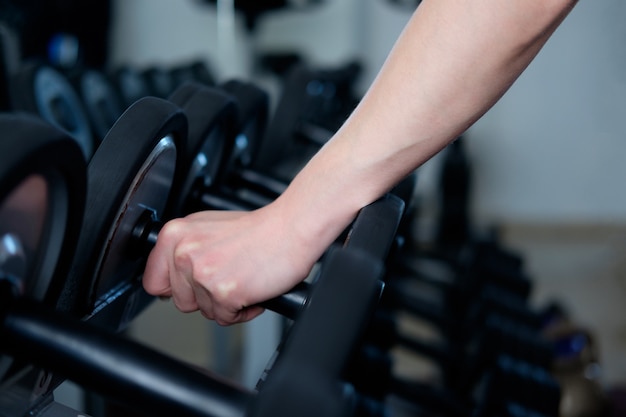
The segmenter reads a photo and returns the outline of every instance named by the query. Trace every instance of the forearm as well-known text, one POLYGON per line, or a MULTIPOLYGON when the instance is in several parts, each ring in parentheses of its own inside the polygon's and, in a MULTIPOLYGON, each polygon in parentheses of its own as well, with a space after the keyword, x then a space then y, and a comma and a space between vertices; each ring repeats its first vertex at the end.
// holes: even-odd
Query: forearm
POLYGON ((556 28, 574 6, 577 0, 424 0, 399 38, 379 74, 355 111, 333 138, 296 177, 279 202, 286 221, 294 222, 297 231, 307 238, 327 244, 346 226, 360 208, 378 198, 404 177, 442 149, 477 120, 498 100, 533 59, 556 28))

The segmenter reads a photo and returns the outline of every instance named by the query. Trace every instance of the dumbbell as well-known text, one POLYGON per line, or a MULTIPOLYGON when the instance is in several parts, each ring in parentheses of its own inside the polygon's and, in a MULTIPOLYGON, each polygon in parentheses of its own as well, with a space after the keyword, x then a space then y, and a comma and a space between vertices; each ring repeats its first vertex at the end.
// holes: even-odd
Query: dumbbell
MULTIPOLYGON (((419 260, 410 265, 410 273, 402 264, 406 255, 401 254, 400 259, 390 263, 387 276, 388 288, 381 303, 390 310, 406 313, 432 324, 453 343, 462 343, 474 330, 476 326, 484 322, 484 317, 491 312, 507 315, 537 329, 543 325, 544 315, 542 311, 537 311, 529 306, 526 298, 530 282, 512 285, 501 285, 502 280, 477 271, 468 271, 464 274, 452 268, 446 262, 427 260, 419 260)), ((511 282, 519 278, 511 278, 511 282)))
MULTIPOLYGON (((424 381, 393 375, 393 356, 376 346, 367 343, 356 350, 345 374, 346 379, 352 383, 360 394, 380 403, 385 403, 391 398, 401 399, 405 403, 424 412, 448 416, 464 416, 473 415, 478 408, 493 407, 494 402, 498 404, 506 398, 516 398, 518 406, 529 409, 540 410, 549 402, 553 408, 558 404, 560 393, 558 384, 550 374, 548 369, 535 363, 511 356, 507 356, 506 352, 493 352, 493 356, 478 378, 465 391, 461 391, 440 381, 424 381), (516 387, 512 382, 507 383, 509 390, 498 389, 498 383, 490 385, 488 389, 483 388, 486 380, 491 378, 495 371, 501 377, 515 380, 516 387), (501 371, 501 357, 506 357, 517 365, 512 370, 501 371), (534 398, 532 394, 517 391, 523 389, 523 384, 542 389, 534 398)), ((471 361, 472 357, 466 357, 465 361, 471 361)), ((469 371, 472 366, 466 366, 469 371)))
POLYGON ((153 65, 140 71, 143 78, 144 78, 149 89, 150 95, 160 98, 167 98, 176 88, 170 72, 162 65, 153 65))
POLYGON ((94 68, 75 68, 67 71, 67 76, 77 92, 89 119, 93 136, 97 146, 104 138, 113 124, 122 113, 125 108, 122 103, 121 99, 111 81, 103 72, 94 68))
MULTIPOLYGON (((34 361, 73 376, 80 382, 122 400, 136 402, 138 398, 136 389, 139 385, 143 394, 139 399, 151 399, 148 409, 159 415, 172 412, 172 402, 185 410, 195 410, 189 415, 208 415, 214 412, 216 404, 228 412, 239 411, 247 404, 240 400, 247 394, 213 379, 201 379, 185 369, 173 369, 180 365, 130 343, 122 342, 103 330, 46 310, 38 311, 39 303, 32 304, 13 293, 13 285, 2 295, 10 301, 3 304, 2 348, 21 358, 34 361), (183 380, 192 381, 195 390, 185 386, 183 380), (147 374, 154 376, 167 376, 167 378, 142 378, 147 374), (187 401, 176 398, 182 391, 187 401), (122 362, 128 366, 119 366, 122 362), (198 409, 205 409, 198 414, 198 409)), ((309 313, 309 318, 302 323, 312 322, 302 330, 292 333, 315 338, 319 341, 328 339, 314 334, 332 323, 336 325, 338 318, 350 318, 352 324, 358 324, 377 298, 380 290, 378 283, 381 269, 370 257, 355 249, 348 248, 340 252, 349 254, 349 260, 343 255, 329 255, 330 263, 339 265, 340 273, 334 272, 337 277, 322 281, 330 284, 323 298, 314 298, 323 290, 316 285, 310 297, 307 312, 314 307, 318 313, 309 313), (346 306, 345 296, 355 300, 354 286, 363 297, 365 309, 352 301, 350 306, 346 306), (354 268, 359 269, 349 283, 343 279, 354 268), (318 320, 325 315, 324 325, 318 320), (342 309, 340 314, 335 308, 342 309)), ((319 361, 319 365, 334 367, 341 361, 333 358, 338 352, 325 346, 325 354, 319 350, 300 352, 297 346, 308 346, 309 342, 294 342, 285 345, 286 352, 294 352, 278 363, 294 363, 295 358, 309 358, 310 354, 319 361)), ((351 325, 344 329, 340 326, 332 331, 333 340, 346 340, 347 333, 358 334, 359 326, 351 325)), ((273 371, 267 383, 270 387, 284 382, 284 376, 272 378, 273 371)), ((335 390, 336 386, 333 382, 331 387, 321 389, 337 398, 335 390)), ((263 394, 261 402, 274 401, 269 394, 263 394)), ((315 378, 325 378, 331 378, 316 373, 315 378)), ((291 379, 299 380, 301 375, 297 374, 291 379)), ((99 148, 97 152, 105 152, 106 148, 99 148)), ((101 308, 112 308, 108 305, 101 308)), ((106 140, 102 144, 111 143, 106 140)))
MULTIPOLYGON (((2 295, 0 302, 0 309, 6 309, 11 302, 5 296, 8 287, 17 292, 19 296, 33 300, 51 310, 61 290, 78 237, 80 225, 77 221, 83 216, 85 195, 85 161, 81 151, 75 140, 35 115, 14 112, 0 114, 0 129, 4 132, 0 147, 2 162, 0 166, 0 283, 2 295)), ((3 407, 11 399, 14 415, 23 415, 18 411, 27 407, 32 397, 48 388, 52 380, 49 373, 8 356, 0 355, 0 387, 13 387, 0 396, 0 403, 3 407), (18 392, 24 394, 16 397, 7 394, 18 392)))
MULTIPOLYGON (((402 253, 398 255, 390 273, 398 281, 404 281, 407 277, 409 282, 416 280, 420 283, 424 283, 441 290, 443 294, 452 295, 473 292, 480 292, 484 286, 488 285, 500 288, 523 299, 528 299, 532 290, 532 282, 523 269, 523 262, 521 258, 500 247, 497 243, 490 240, 482 240, 473 242, 464 248, 461 256, 453 258, 448 257, 439 252, 412 248, 412 252, 402 253)), ((459 300, 450 300, 456 304, 459 300)))
MULTIPOLYGON (((227 193, 234 194, 256 206, 262 206, 273 200, 283 192, 290 181, 277 178, 271 174, 271 168, 263 165, 263 154, 276 151, 271 148, 266 129, 269 118, 269 97, 266 91, 253 83, 237 79, 231 79, 217 86, 233 97, 238 106, 237 133, 234 150, 225 169, 225 174, 223 180, 222 191, 227 193)), ((190 117, 190 124, 201 123, 190 117)))
POLYGON ((452 344, 461 344, 468 340, 485 322, 485 318, 494 313, 507 317, 540 332, 546 319, 546 312, 540 309, 532 308, 524 299, 494 286, 486 285, 477 291, 468 291, 464 293, 462 288, 458 289, 453 297, 448 294, 445 298, 438 292, 426 285, 410 285, 406 282, 397 283, 387 274, 387 290, 381 302, 381 307, 394 314, 403 314, 428 324, 435 329, 452 344))
MULTIPOLYGON (((207 209, 251 210, 269 203, 283 192, 288 184, 268 176, 258 169, 255 160, 255 148, 263 148, 263 143, 255 145, 261 141, 264 131, 267 109, 267 94, 253 84, 237 80, 231 80, 218 87, 209 87, 195 83, 187 83, 176 90, 168 99, 182 108, 187 116, 189 127, 189 133, 187 143, 187 158, 194 161, 195 171, 189 176, 190 180, 179 194, 185 201, 180 203, 184 213, 207 209)), ((408 188, 413 189, 414 177, 409 175, 406 182, 402 182, 393 190, 408 188)), ((410 199, 403 195, 405 200, 410 199)))
POLYGON ((268 102, 267 94, 254 84, 236 80, 232 80, 217 87, 209 87, 195 83, 188 83, 180 87, 168 99, 181 107, 187 115, 190 128, 188 146, 190 158, 203 154, 204 178, 195 181, 194 189, 187 193, 190 197, 187 202, 187 211, 196 211, 206 209, 221 209, 248 210, 264 206, 280 195, 288 185, 268 176, 256 169, 255 156, 265 129, 268 102), (206 151, 199 151, 202 146, 211 148, 206 151))
POLYGON ((493 359, 501 354, 506 354, 547 369, 552 367, 555 355, 554 345, 533 329, 498 314, 490 314, 486 319, 484 324, 475 330, 476 334, 465 342, 456 344, 446 340, 430 340, 408 335, 400 329, 397 318, 383 310, 378 309, 365 335, 364 342, 373 349, 378 349, 381 355, 388 354, 395 348, 411 353, 417 358, 425 358, 439 370, 439 378, 451 391, 461 395, 466 395, 479 378, 492 364, 493 359))
POLYGON ((22 61, 20 48, 20 44, 18 35, 14 29, 4 22, 0 22, 0 111, 6 111, 10 108, 9 89, 9 82, 11 74, 15 73, 19 67, 22 61))
POLYGON ((180 109, 172 103, 153 97, 146 97, 136 102, 127 109, 111 128, 89 162, 87 169, 88 179, 85 215, 82 221, 79 243, 67 278, 65 287, 59 298, 57 308, 79 317, 92 316, 90 320, 101 322, 103 326, 122 327, 144 307, 149 299, 141 290, 137 277, 143 269, 144 258, 128 256, 128 247, 131 243, 128 232, 141 217, 147 207, 164 220, 169 218, 169 196, 174 184, 179 184, 182 177, 184 156, 178 150, 183 148, 187 132, 186 118, 180 109))
POLYGON ((27 112, 39 115, 43 119, 64 130, 78 142, 86 159, 90 158, 96 147, 92 133, 88 116, 77 93, 68 79, 62 72, 43 62, 30 61, 22 63, 16 71, 9 76, 9 90, 10 110, 27 112))
POLYGON ((288 71, 282 84, 283 89, 270 122, 265 140, 267 151, 259 154, 259 165, 272 168, 271 173, 275 176, 287 181, 316 153, 320 146, 326 143, 351 112, 356 103, 350 99, 350 104, 335 106, 343 100, 335 100, 338 94, 354 81, 359 70, 357 64, 351 63, 335 70, 316 70, 305 64, 296 64, 288 71), (326 123, 331 118, 337 119, 326 123), (329 101, 334 105, 328 106, 329 101))
POLYGON ((141 98, 150 95, 150 90, 145 78, 143 78, 139 70, 133 67, 126 65, 117 68, 110 73, 109 76, 114 87, 117 91, 122 100, 122 104, 123 108, 126 108, 141 98))
MULTIPOLYGON (((197 122, 191 124, 197 127, 202 124, 202 129, 190 135, 193 139, 187 142, 191 150, 189 154, 193 156, 203 145, 204 141, 215 141, 221 138, 215 136, 216 131, 219 134, 225 130, 224 125, 229 126, 226 122, 228 118, 226 110, 228 107, 228 100, 225 96, 220 98, 219 94, 204 87, 196 87, 192 85, 188 85, 185 89, 181 89, 175 96, 177 96, 176 100, 189 112, 196 112, 190 117, 197 122), (219 102, 224 103, 219 108, 220 112, 214 112, 211 106, 219 102), (219 123, 223 123, 221 128, 215 126, 219 123), (208 116, 212 114, 216 116, 208 116)), ((210 194, 203 194, 203 199, 211 198, 215 199, 216 197, 210 194)), ((207 160, 213 159, 210 156, 202 159, 207 160)), ((209 178, 215 177, 215 175, 208 174, 209 178)), ((151 235, 151 232, 143 232, 147 235, 151 235)), ((216 166, 209 163, 207 166, 216 166)), ((217 155, 217 153, 211 153, 211 155, 217 155)), ((205 183, 205 181, 200 181, 200 183, 205 183)), ((198 189, 194 192, 198 194, 198 189)))
MULTIPOLYGON (((363 252, 348 248, 330 249, 323 263, 319 279, 312 291, 307 307, 295 322, 275 361, 260 383, 257 392, 253 392, 206 370, 201 371, 93 325, 50 311, 38 309, 39 305, 18 299, 7 309, 2 310, 0 332, 3 336, 0 349, 14 356, 62 374, 82 386, 142 413, 157 416, 181 415, 223 417, 264 416, 285 417, 294 415, 352 417, 358 397, 341 379, 340 371, 377 299, 382 265, 363 252)), ((29 415, 37 416, 37 409, 29 410, 29 415)))
POLYGON ((216 77, 214 76, 206 63, 200 59, 196 59, 185 63, 180 63, 175 65, 169 70, 175 87, 175 89, 187 82, 197 82, 204 85, 211 86, 216 85, 216 77))
POLYGON ((142 99, 127 109, 112 128, 88 165, 88 190, 86 215, 81 228, 81 237, 65 291, 60 299, 60 306, 80 316, 98 313, 100 321, 122 327, 145 305, 144 297, 137 279, 141 272, 145 258, 135 251, 136 257, 131 256, 128 247, 142 247, 136 236, 154 236, 153 217, 162 222, 179 215, 180 200, 186 195, 185 184, 194 183, 188 179, 197 177, 197 172, 190 168, 195 160, 194 154, 203 150, 203 144, 186 145, 186 116, 179 107, 168 101, 151 97, 142 99), (121 305, 119 309, 107 309, 109 318, 104 318, 97 304, 115 302, 121 305))

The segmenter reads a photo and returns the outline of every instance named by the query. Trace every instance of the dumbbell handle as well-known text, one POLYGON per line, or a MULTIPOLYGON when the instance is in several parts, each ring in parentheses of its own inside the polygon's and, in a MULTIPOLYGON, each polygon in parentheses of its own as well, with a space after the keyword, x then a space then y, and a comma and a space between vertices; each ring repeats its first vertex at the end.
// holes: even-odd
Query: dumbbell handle
MULTIPOLYGON (((298 314, 306 304, 309 292, 310 285, 305 282, 301 282, 294 287, 291 291, 279 296, 261 303, 261 306, 290 319, 295 319, 298 314)), ((158 221, 154 213, 147 209, 140 218, 133 231, 134 244, 132 245, 136 255, 141 256, 146 255, 156 244, 159 232, 163 226, 162 222, 158 221)))
MULTIPOLYGON (((378 200, 364 207, 354 221, 344 242, 344 246, 361 249, 376 259, 385 260, 393 245, 396 232, 401 220, 405 205, 404 201, 398 197, 391 194, 387 194, 378 200)), ((136 256, 146 256, 156 244, 159 232, 163 225, 159 220, 155 212, 147 208, 137 222, 132 232, 134 252, 136 256)), ((309 291, 309 284, 303 281, 287 293, 261 303, 263 307, 293 320, 303 308, 307 302, 309 291)), ((384 284, 380 282, 381 290, 384 284)))

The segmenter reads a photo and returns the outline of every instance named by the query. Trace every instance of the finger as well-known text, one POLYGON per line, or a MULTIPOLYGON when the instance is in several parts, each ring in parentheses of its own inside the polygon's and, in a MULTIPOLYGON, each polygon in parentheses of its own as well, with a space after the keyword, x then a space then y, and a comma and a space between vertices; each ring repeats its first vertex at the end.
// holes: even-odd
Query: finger
POLYGON ((187 313, 197 311, 199 307, 194 289, 191 283, 190 277, 188 277, 189 273, 179 270, 173 270, 171 276, 171 296, 176 307, 179 311, 187 313))
POLYGON ((162 296, 167 297, 171 296, 170 271, 169 264, 167 258, 162 252, 161 247, 155 247, 148 256, 142 280, 143 287, 147 293, 156 296, 162 296))

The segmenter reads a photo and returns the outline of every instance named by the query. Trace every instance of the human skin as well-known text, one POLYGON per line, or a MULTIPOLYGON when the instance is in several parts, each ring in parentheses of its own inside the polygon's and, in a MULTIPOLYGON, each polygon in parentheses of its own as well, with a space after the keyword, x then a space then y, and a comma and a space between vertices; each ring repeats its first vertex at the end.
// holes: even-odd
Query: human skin
POLYGON ((171 298, 181 312, 201 311, 205 317, 223 325, 247 321, 262 313, 259 303, 287 291, 304 278, 321 255, 349 224, 361 208, 377 199, 466 130, 498 101, 530 63, 578 1, 571 0, 423 0, 399 37, 379 73, 355 110, 332 138, 297 175, 283 194, 268 206, 249 212, 200 212, 166 223, 148 259, 143 279, 145 289, 150 294, 171 298))

